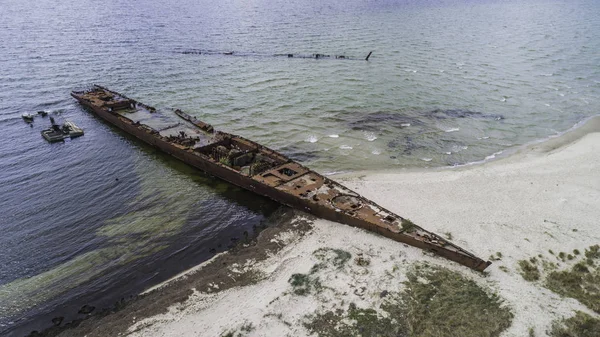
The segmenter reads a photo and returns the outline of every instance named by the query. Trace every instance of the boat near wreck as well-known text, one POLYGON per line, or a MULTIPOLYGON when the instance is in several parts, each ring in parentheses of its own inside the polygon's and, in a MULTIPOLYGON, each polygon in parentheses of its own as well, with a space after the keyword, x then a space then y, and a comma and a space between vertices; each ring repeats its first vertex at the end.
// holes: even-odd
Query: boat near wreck
POLYGON ((240 187, 270 198, 280 203, 325 219, 365 229, 403 243, 429 251, 478 271, 483 271, 491 262, 483 260, 434 233, 430 232, 391 212, 338 183, 273 150, 240 136, 215 130, 212 126, 179 110, 169 111, 158 110, 106 88, 96 85, 88 90, 71 92, 72 96, 99 116, 122 130, 192 166, 240 187))

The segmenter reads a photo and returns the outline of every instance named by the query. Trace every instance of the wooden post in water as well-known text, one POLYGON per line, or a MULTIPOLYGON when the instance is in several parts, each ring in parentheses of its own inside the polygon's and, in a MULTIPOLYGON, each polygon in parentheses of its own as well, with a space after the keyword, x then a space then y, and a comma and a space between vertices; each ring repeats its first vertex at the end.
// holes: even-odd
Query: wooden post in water
POLYGON ((369 52, 369 53, 366 58, 365 60, 368 61, 370 56, 371 56, 372 52, 373 51, 369 52))

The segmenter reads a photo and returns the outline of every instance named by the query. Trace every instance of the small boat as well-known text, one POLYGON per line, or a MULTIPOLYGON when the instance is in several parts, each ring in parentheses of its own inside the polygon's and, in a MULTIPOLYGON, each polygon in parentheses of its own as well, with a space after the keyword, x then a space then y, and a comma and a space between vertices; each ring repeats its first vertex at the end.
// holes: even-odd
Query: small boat
POLYGON ((190 165, 233 184, 286 205, 328 220, 366 229, 384 236, 434 253, 479 271, 483 270, 492 263, 482 259, 441 237, 382 207, 340 184, 267 147, 237 135, 214 130, 212 126, 179 110, 158 110, 109 89, 97 85, 88 90, 71 92, 72 96, 104 120, 141 140, 190 165))

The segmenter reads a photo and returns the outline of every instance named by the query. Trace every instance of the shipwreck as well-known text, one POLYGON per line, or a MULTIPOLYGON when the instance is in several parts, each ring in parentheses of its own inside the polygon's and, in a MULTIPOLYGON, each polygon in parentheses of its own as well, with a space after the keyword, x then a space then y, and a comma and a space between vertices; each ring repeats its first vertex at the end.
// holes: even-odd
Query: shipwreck
POLYGON ((391 212, 338 183, 308 168, 278 152, 240 136, 215 130, 212 126, 179 110, 169 111, 158 110, 106 88, 96 85, 86 91, 74 91, 70 94, 97 115, 120 129, 194 167, 233 184, 286 205, 328 220, 366 229, 397 241, 429 251, 478 271, 483 271, 491 262, 483 260, 436 234, 428 231, 391 212))

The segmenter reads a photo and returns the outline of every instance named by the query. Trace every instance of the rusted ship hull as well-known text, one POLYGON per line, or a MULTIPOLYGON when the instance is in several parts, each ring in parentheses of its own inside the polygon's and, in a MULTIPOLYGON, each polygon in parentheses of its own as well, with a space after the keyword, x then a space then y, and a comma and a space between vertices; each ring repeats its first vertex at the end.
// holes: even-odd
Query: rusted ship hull
POLYGON ((91 90, 71 93, 73 97, 100 117, 124 131, 190 165, 240 187, 270 198, 278 202, 325 219, 365 229, 395 240, 429 251, 479 271, 483 271, 490 263, 481 259, 435 234, 431 233, 333 181, 293 161, 282 154, 239 136, 216 131, 209 125, 178 110, 173 111, 180 122, 165 119, 166 114, 120 94, 95 85, 91 90))

